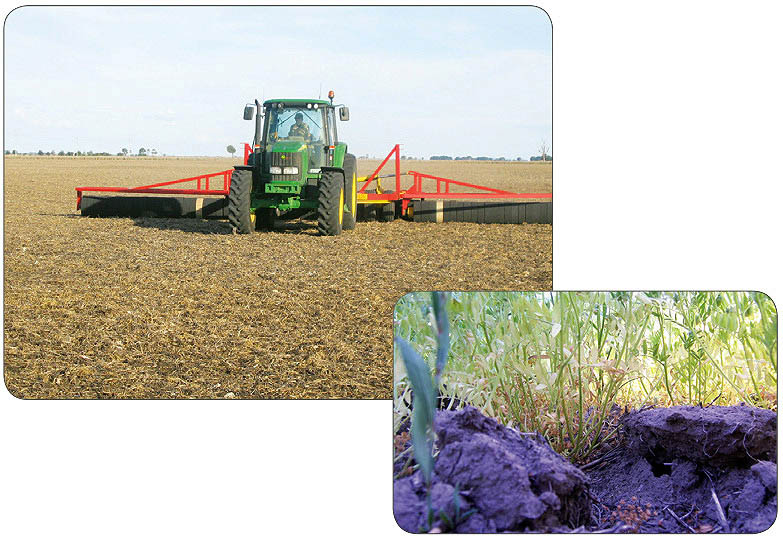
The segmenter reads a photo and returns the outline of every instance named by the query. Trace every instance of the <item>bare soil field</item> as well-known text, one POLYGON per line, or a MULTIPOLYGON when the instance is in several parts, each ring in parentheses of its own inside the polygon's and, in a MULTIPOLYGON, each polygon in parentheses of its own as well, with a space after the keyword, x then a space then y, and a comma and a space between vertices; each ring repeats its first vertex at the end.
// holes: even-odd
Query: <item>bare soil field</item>
MULTIPOLYGON (((313 222, 293 222, 271 233, 233 236, 227 222, 167 219, 82 218, 75 210, 75 186, 132 186, 229 169, 237 160, 216 158, 168 159, 134 159, 6 157, 4 175, 4 351, 4 380, 11 394, 27 398, 390 398, 392 385, 391 316, 395 301, 406 292, 417 290, 544 290, 552 287, 552 225, 485 225, 466 223, 365 222, 337 237, 317 237, 313 222)), ((551 191, 551 164, 403 161, 403 168, 519 191, 551 191)), ((378 163, 359 160, 360 175, 370 173, 378 163)))

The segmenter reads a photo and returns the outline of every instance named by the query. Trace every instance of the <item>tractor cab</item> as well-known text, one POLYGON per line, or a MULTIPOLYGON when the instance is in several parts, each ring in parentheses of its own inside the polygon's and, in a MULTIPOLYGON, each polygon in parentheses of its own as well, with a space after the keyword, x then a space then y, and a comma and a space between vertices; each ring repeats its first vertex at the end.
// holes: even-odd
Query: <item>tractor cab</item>
MULTIPOLYGON (((252 161, 247 164, 261 167, 257 172, 263 179, 275 181, 292 181, 305 182, 309 179, 317 179, 322 167, 340 166, 346 145, 338 143, 336 124, 336 108, 330 101, 299 99, 274 99, 265 101, 262 105, 257 102, 256 131, 252 161)), ((348 107, 339 106, 339 119, 348 120, 348 107)), ((245 119, 252 119, 254 110, 251 104, 245 108, 245 119)))

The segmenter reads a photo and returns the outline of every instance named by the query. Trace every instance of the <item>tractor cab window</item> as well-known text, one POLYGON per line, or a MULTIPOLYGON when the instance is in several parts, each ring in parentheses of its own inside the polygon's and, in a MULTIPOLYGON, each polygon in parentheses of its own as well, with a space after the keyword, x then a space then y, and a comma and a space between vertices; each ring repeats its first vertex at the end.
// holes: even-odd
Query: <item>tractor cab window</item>
POLYGON ((337 143, 337 135, 335 117, 334 109, 330 107, 327 111, 327 127, 329 135, 330 142, 331 146, 337 143))
POLYGON ((282 108, 273 106, 269 108, 266 138, 269 143, 274 143, 281 140, 298 141, 310 144, 324 144, 323 116, 322 109, 309 109, 302 107, 290 108, 286 107, 282 108))

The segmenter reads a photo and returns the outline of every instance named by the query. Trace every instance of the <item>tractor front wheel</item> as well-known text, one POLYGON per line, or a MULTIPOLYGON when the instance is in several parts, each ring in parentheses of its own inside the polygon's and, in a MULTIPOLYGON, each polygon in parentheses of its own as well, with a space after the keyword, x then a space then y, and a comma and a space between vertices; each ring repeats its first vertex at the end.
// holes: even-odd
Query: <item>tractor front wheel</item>
POLYGON ((250 210, 251 195, 252 187, 252 172, 243 170, 234 170, 232 174, 228 200, 228 219, 235 233, 244 234, 252 234, 254 225, 250 210))
POLYGON ((341 173, 333 171, 323 171, 318 182, 318 192, 317 227, 319 235, 332 236, 338 235, 342 232, 343 216, 344 192, 344 180, 341 173))

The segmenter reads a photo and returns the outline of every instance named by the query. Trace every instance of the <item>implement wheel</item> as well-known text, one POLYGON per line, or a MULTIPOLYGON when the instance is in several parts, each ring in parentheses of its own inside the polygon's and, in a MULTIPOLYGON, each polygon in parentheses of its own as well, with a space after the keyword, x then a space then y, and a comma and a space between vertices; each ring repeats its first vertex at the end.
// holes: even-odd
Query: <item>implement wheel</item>
POLYGON ((378 221, 383 222, 390 222, 394 220, 395 216, 395 205, 393 201, 389 203, 377 205, 376 210, 376 216, 378 221))
POLYGON ((357 220, 364 221, 371 221, 375 220, 375 209, 372 204, 357 204, 357 220))
POLYGON ((251 215, 250 208, 252 185, 252 172, 243 170, 234 170, 232 174, 228 200, 228 219, 235 233, 244 234, 252 234, 254 227, 254 215, 251 215))
POLYGON ((321 177, 318 182, 318 192, 317 227, 319 235, 332 236, 338 235, 342 232, 343 216, 344 192, 344 181, 342 175, 338 172, 326 170, 322 172, 321 177))
POLYGON ((349 209, 343 211, 343 217, 342 230, 354 230, 357 219, 357 198, 356 193, 357 189, 356 172, 356 159, 354 155, 346 154, 343 165, 345 182, 344 181, 345 204, 349 209))

